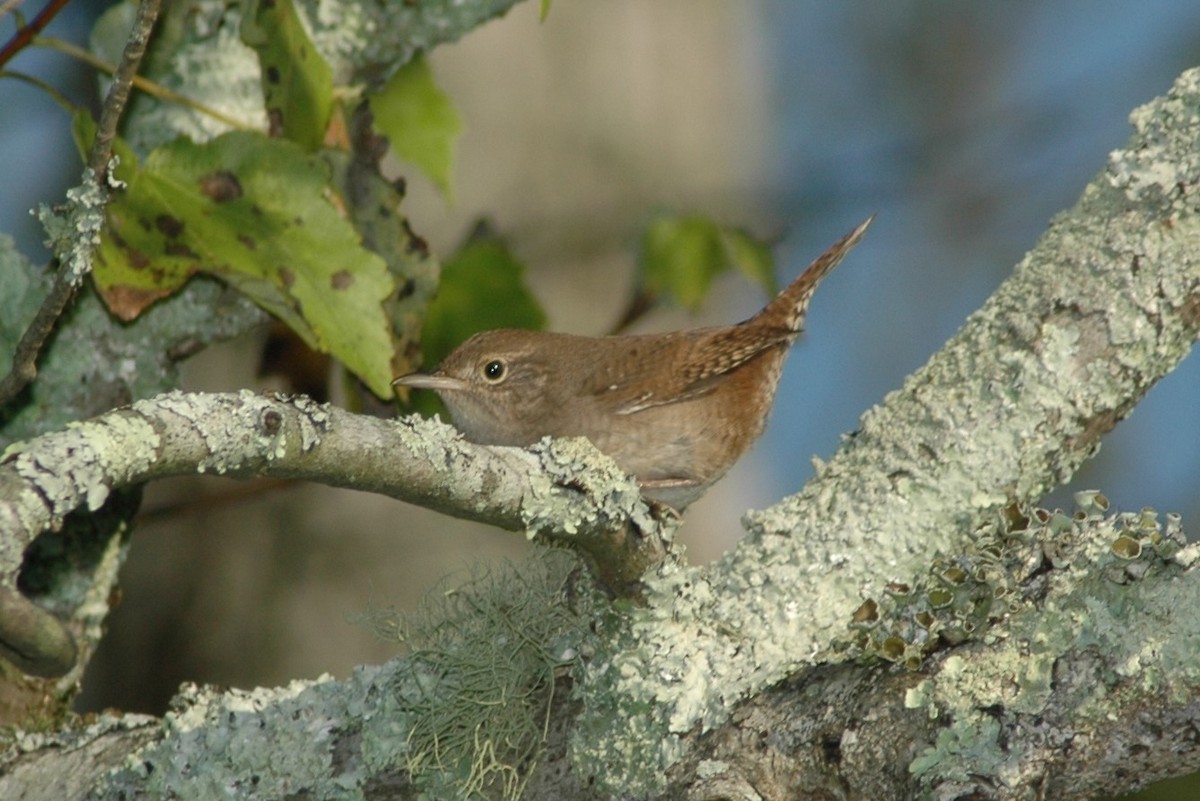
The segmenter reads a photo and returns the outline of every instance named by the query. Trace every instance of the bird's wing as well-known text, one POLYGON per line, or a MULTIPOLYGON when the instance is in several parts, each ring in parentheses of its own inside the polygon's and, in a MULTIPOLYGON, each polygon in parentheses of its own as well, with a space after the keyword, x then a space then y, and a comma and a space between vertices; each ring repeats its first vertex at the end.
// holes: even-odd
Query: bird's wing
POLYGON ((796 335, 794 331, 782 330, 765 335, 761 327, 732 326, 680 332, 666 340, 654 337, 621 337, 605 361, 605 368, 596 372, 591 390, 593 395, 605 401, 616 414, 631 414, 651 408, 690 400, 712 392, 734 370, 770 348, 789 345, 796 335))

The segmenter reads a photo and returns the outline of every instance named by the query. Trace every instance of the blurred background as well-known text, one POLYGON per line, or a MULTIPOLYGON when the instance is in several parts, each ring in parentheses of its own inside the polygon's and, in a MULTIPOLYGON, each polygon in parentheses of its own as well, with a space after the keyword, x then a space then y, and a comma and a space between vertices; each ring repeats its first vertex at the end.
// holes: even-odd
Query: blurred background
MULTIPOLYGON (((698 212, 784 239, 778 251, 780 280, 789 279, 831 242, 870 213, 879 215, 867 238, 817 293, 803 338, 789 361, 770 426, 756 450, 688 514, 682 533, 693 562, 713 560, 738 537, 740 515, 799 489, 811 474, 810 457, 828 458, 862 414, 930 356, 986 298, 1129 134, 1129 111, 1167 90, 1180 71, 1200 64, 1200 4, 1186 0, 1048 0, 1039 4, 730 0, 555 0, 543 25, 532 2, 431 56, 436 77, 464 119, 452 205, 409 169, 409 219, 439 254, 449 254, 480 216, 489 217, 529 267, 528 279, 557 330, 596 335, 613 324, 631 287, 639 225, 654 210, 698 212)), ((463 574, 470 564, 520 555, 522 537, 455 521, 383 498, 313 486, 242 485, 206 478, 152 486, 124 575, 124 601, 89 675, 81 705, 159 712, 181 680, 247 686, 347 671, 357 663, 385 660, 397 650, 347 619, 374 606, 408 607, 443 575, 463 574)), ((1194 536, 1200 513, 1200 363, 1194 355, 1151 392, 1131 417, 1106 438, 1100 456, 1046 504, 1070 507, 1070 490, 1099 487, 1119 510, 1178 511, 1194 536)), ((35 89, 0 80, 0 224, 35 262, 46 257, 28 210, 39 202, 55 203, 80 172, 64 112, 35 89)), ((189 389, 226 390, 263 384, 255 374, 260 341, 248 339, 199 356, 188 368, 189 389)), ((699 320, 666 309, 641 321, 640 331, 739 321, 763 305, 761 292, 733 275, 721 280, 699 320)), ((91 74, 57 54, 29 51, 11 66, 49 79, 79 101, 94 91, 91 74)), ((71 3, 48 32, 81 43, 102 3, 71 3)))

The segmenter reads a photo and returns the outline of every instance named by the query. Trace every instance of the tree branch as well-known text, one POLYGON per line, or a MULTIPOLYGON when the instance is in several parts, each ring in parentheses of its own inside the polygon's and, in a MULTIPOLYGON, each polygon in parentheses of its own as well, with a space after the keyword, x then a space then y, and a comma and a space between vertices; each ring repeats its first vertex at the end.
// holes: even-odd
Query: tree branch
POLYGON ((624 636, 612 638, 583 673, 587 704, 575 756, 585 762, 609 765, 612 788, 649 790, 661 785, 662 771, 686 751, 692 732, 722 725, 740 702, 812 663, 846 627, 865 597, 880 592, 888 581, 907 582, 926 571, 938 556, 958 554, 972 542, 976 529, 993 521, 1014 502, 1032 502, 1063 482, 1098 448, 1100 438, 1188 353, 1200 332, 1200 214, 1200 69, 1183 73, 1169 94, 1134 112, 1135 134, 1085 190, 1076 207, 1062 214, 1010 277, 942 350, 861 420, 861 427, 800 493, 748 518, 749 535, 711 568, 682 568, 647 579, 647 606, 670 614, 631 618, 624 636))
MULTIPOLYGON (((16 54, 29 45, 36 35, 47 26, 70 0, 49 0, 29 24, 19 27, 11 38, 0 49, 0 69, 9 62, 16 54)), ((0 18, 6 13, 4 9, 0 9, 0 18)))
MULTIPOLYGON (((1077 787, 1094 787, 1118 774, 1109 754, 1125 754, 1151 778, 1164 774, 1167 753, 1181 772, 1196 763, 1196 621, 1176 613, 1197 605, 1196 548, 1175 550, 1176 531, 1128 517, 1100 520, 1012 511, 1066 480, 1150 387, 1188 353, 1200 326, 1200 70, 1181 75, 1170 94, 1133 113, 1135 133, 991 299, 927 365, 863 419, 861 429, 801 493, 749 518, 751 532, 727 558, 704 570, 667 564, 647 577, 647 607, 603 620, 574 643, 577 708, 557 705, 544 772, 569 761, 573 778, 593 797, 695 792, 698 797, 783 798, 798 785, 764 779, 770 758, 809 759, 840 788, 867 759, 873 764, 854 787, 918 790, 932 795, 1025 798, 1093 767, 1077 787), (758 715, 757 702, 787 691, 817 709, 795 720, 800 736, 758 715), (897 659, 920 673, 851 664, 863 657, 897 659), (850 713, 827 711, 845 702, 862 704, 850 713), (908 599, 887 610, 891 594, 908 599)), ((226 426, 197 424, 196 396, 170 395, 113 414, 75 441, 64 431, 10 456, 0 496, 14 495, 3 523, 25 533, 0 559, 10 567, 29 531, 60 518, 68 504, 101 497, 111 486, 95 476, 148 476, 164 448, 181 460, 173 466, 255 476, 283 464, 307 477, 334 471, 362 451, 361 473, 377 492, 409 463, 434 508, 520 505, 529 497, 503 473, 575 462, 575 451, 468 450, 432 424, 344 421, 337 410, 242 396, 214 396, 230 406, 226 426), (105 460, 40 463, 41 446, 105 454, 105 460), (144 444, 124 453, 94 445, 116 435, 144 444), (46 495, 26 491, 34 480, 46 495)), ((410 788, 391 760, 411 725, 380 669, 366 669, 346 683, 322 682, 256 695, 185 692, 185 707, 150 734, 155 744, 111 781, 127 795, 174 780, 197 796, 206 777, 201 758, 223 768, 216 781, 261 783, 267 766, 307 780, 318 798, 352 786, 402 794, 410 788), (362 735, 391 726, 391 740, 362 735)), ((598 506, 579 518, 556 482, 543 476, 548 494, 533 493, 536 520, 549 509, 584 527, 627 491, 605 479, 586 485, 598 506)))
POLYGON ((669 797, 786 798, 829 797, 871 798, 1088 799, 1128 792, 1155 781, 1197 770, 1200 758, 1192 733, 1200 718, 1200 673, 1194 657, 1200 619, 1180 620, 1176 611, 1200 602, 1200 545, 1185 546, 1178 519, 1139 513, 1058 515, 1040 511, 983 531, 979 548, 950 563, 964 572, 946 569, 901 593, 877 595, 879 612, 861 619, 845 636, 892 658, 863 665, 830 659, 741 704, 729 722, 708 734, 692 737, 696 747, 673 769, 669 797), (916 670, 904 669, 904 649, 921 646, 939 649, 916 670), (969 642, 947 648, 964 630, 969 621, 978 623, 969 642), (744 788, 718 795, 718 788, 744 788))
MULTIPOLYGON (((658 519, 640 496, 637 484, 585 440, 546 441, 527 450, 478 446, 464 441, 455 430, 438 422, 411 418, 394 421, 356 415, 303 398, 267 397, 245 391, 237 394, 166 394, 9 448, 0 464, 0 586, 15 587, 25 551, 40 532, 58 528, 75 508, 101 509, 112 491, 163 477, 209 472, 236 478, 271 477, 309 480, 383 494, 461 517, 568 543, 590 557, 611 590, 629 595, 644 572, 667 557, 673 520, 658 519)), ((48 629, 54 619, 29 609, 24 615, 0 617, 0 641, 43 675, 67 661, 64 639, 48 629), (44 641, 59 647, 42 654, 29 650, 44 641)))
MULTIPOLYGON (((57 223, 51 231, 51 239, 55 241, 57 275, 49 293, 16 347, 9 372, 0 382, 0 409, 6 406, 37 376, 37 361, 44 345, 64 311, 74 298, 84 278, 91 270, 91 262, 98 239, 107 193, 108 172, 117 125, 128 102, 130 87, 146 50, 162 0, 142 0, 120 64, 106 98, 83 178, 83 186, 68 193, 71 208, 67 216, 69 224, 57 223)), ((17 35, 37 33, 32 25, 19 31, 17 35)), ((42 13, 55 7, 51 3, 42 13)), ((42 222, 47 222, 48 212, 42 222)))
MULTIPOLYGON (((893 630, 934 586, 951 586, 958 598, 935 611, 945 621, 980 613, 990 620, 986 636, 949 649, 944 642, 917 672, 877 659, 815 666, 742 703, 730 721, 712 732, 692 734, 688 755, 671 769, 665 798, 793 799, 803 797, 905 798, 922 796, 1018 799, 1034 797, 1081 799, 1141 785, 1200 766, 1191 734, 1200 720, 1200 677, 1191 644, 1200 638, 1200 617, 1176 614, 1200 603, 1200 545, 1184 547, 1176 519, 1160 527, 1141 514, 1068 517, 1035 513, 992 531, 989 547, 970 554, 977 567, 1005 568, 1009 592, 998 598, 978 593, 998 581, 972 578, 917 589, 860 631, 893 630)), ((164 721, 142 716, 103 716, 83 729, 27 738, 0 758, 0 797, 22 787, 25 799, 204 797, 211 787, 253 788, 258 797, 341 798, 352 787, 369 797, 412 798, 467 766, 448 761, 412 778, 404 766, 427 703, 413 704, 461 678, 416 670, 407 656, 380 667, 365 667, 343 682, 324 677, 271 690, 230 691, 184 686, 164 721), (63 770, 63 755, 71 755, 72 770, 63 770)), ((545 747, 526 785, 527 800, 629 797, 605 787, 607 765, 570 757, 570 739, 580 711, 565 677, 555 689, 545 747)), ((593 645, 584 617, 558 644, 583 652, 593 645)))
POLYGON ((9 576, 20 565, 20 550, 42 531, 55 528, 77 507, 99 508, 113 489, 165 477, 206 472, 236 478, 272 477, 309 480, 382 494, 460 517, 528 533, 555 532, 581 540, 602 538, 628 520, 647 533, 667 531, 652 518, 634 482, 584 440, 546 440, 528 450, 474 445, 462 439, 455 429, 440 422, 413 417, 393 421, 358 415, 300 397, 258 395, 246 391, 226 394, 167 393, 8 449, 0 469, 0 529, 7 541, 0 553, 0 571, 9 576))
POLYGON ((95 175, 101 179, 107 174, 118 123, 128 103, 131 87, 147 48, 161 5, 161 0, 141 0, 132 30, 126 44, 121 61, 114 75, 103 107, 89 158, 88 165, 95 175))

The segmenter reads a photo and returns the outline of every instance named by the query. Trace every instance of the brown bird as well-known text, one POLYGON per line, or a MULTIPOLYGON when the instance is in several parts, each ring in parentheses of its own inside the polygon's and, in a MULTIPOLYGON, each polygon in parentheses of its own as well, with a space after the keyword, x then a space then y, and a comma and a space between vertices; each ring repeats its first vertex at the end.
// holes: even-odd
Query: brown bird
POLYGON ((827 250, 756 315, 739 324, 654 334, 596 337, 507 329, 480 332, 455 349, 429 374, 415 373, 397 378, 393 384, 437 391, 464 437, 478 444, 528 446, 548 435, 554 437, 584 436, 640 482, 645 495, 681 511, 718 481, 763 431, 789 347, 802 331, 806 309, 816 286, 861 239, 873 218, 868 218, 827 250))

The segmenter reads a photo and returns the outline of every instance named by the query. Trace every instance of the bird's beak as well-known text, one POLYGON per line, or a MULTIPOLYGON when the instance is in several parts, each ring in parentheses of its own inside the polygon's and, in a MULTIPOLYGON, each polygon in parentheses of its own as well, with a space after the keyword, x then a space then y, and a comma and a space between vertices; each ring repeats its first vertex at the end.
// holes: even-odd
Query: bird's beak
POLYGON ((466 382, 449 376, 432 374, 412 373, 395 379, 392 383, 393 386, 405 386, 410 388, 425 389, 436 391, 450 391, 466 389, 466 382))

